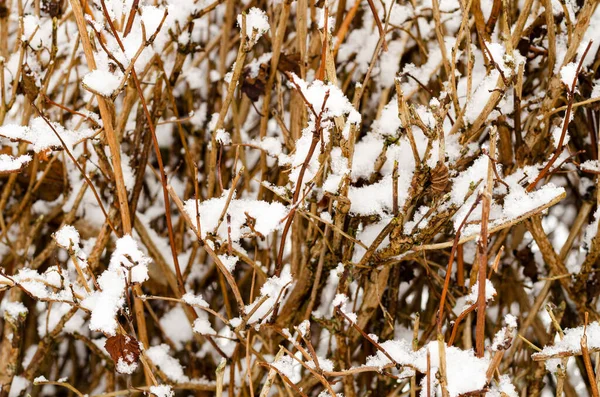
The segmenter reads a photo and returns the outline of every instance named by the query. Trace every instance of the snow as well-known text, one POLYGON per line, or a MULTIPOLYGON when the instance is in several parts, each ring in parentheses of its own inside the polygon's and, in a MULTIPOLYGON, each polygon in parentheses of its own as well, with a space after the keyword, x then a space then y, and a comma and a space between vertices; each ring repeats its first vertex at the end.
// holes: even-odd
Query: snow
POLYGON ((191 341, 193 337, 192 329, 184 310, 181 306, 175 306, 161 317, 159 322, 162 328, 167 334, 178 350, 182 349, 186 342, 191 341))
POLYGON ((279 359, 271 364, 275 368, 289 379, 293 383, 298 383, 301 379, 300 368, 301 370, 301 364, 297 362, 294 358, 287 355, 284 355, 279 359))
POLYGON ((451 199, 454 204, 462 204, 465 200, 467 196, 473 189, 478 182, 485 181, 487 175, 489 159, 485 156, 480 156, 475 160, 471 166, 452 179, 451 199))
POLYGON ((537 190, 529 192, 517 185, 513 185, 510 193, 505 197, 503 211, 505 216, 509 219, 514 219, 547 203, 566 193, 563 187, 558 187, 551 183, 548 183, 537 190))
MULTIPOLYGON (((528 192, 521 182, 526 183, 532 182, 540 171, 534 167, 527 167, 517 170, 503 180, 508 186, 508 193, 503 185, 497 191, 505 194, 502 204, 493 199, 490 215, 490 227, 508 223, 560 199, 565 193, 565 188, 556 186, 552 183, 547 183, 536 190, 528 192)), ((452 186, 450 204, 461 206, 454 218, 454 225, 456 231, 470 209, 477 195, 475 188, 481 189, 485 183, 489 161, 486 156, 480 156, 471 166, 454 178, 451 178, 452 186)), ((463 237, 477 234, 480 230, 480 224, 470 224, 463 229, 463 237)), ((481 220, 481 202, 471 214, 469 221, 481 220)), ((502 168, 497 164, 497 172, 502 178, 502 168)))
POLYGON ((33 158, 29 155, 22 155, 15 157, 5 154, 0 154, 0 174, 8 173, 17 172, 23 169, 33 158))
POLYGON ((337 294, 334 299, 332 303, 333 308, 339 308, 342 313, 346 316, 348 321, 352 323, 357 323, 357 315, 347 308, 349 300, 348 296, 343 294, 337 294))
POLYGON ((125 278, 122 272, 116 269, 112 270, 108 269, 101 274, 97 281, 102 291, 95 291, 88 297, 82 301, 82 306, 86 307, 91 310, 91 315, 89 325, 90 330, 102 332, 110 336, 114 336, 118 327, 117 316, 118 312, 123 306, 125 302, 124 296, 125 290, 125 278))
POLYGON ((195 295, 190 292, 188 292, 182 296, 182 300, 186 303, 193 306, 206 307, 210 305, 203 299, 202 295, 195 295))
POLYGON ((7 314, 13 318, 17 318, 21 316, 25 316, 28 312, 28 310, 23 303, 19 302, 3 302, 0 306, 0 312, 3 312, 5 316, 7 314))
MULTIPOLYGON (((478 299, 478 295, 479 281, 477 281, 471 288, 469 293, 466 297, 466 301, 467 305, 463 309, 463 311, 467 309, 472 305, 476 303, 478 299)), ((496 290, 490 280, 486 278, 485 299, 487 303, 494 298, 496 294, 496 290)))
POLYGON ((174 391, 170 385, 158 385, 156 386, 151 386, 150 388, 150 392, 156 397, 174 397, 175 395, 174 391))
MULTIPOLYGON (((348 115, 348 122, 355 124, 361 122, 361 116, 352 105, 348 99, 338 87, 330 83, 326 84, 320 80, 316 80, 311 83, 309 83, 292 73, 291 76, 293 83, 299 87, 303 95, 318 115, 323 110, 323 120, 348 115), (325 98, 327 99, 324 105, 325 98)), ((313 113, 309 117, 314 118, 313 113)))
POLYGON ((270 277, 263 285, 260 290, 260 296, 256 298, 253 302, 245 307, 245 312, 248 313, 254 309, 256 305, 260 304, 246 323, 253 324, 258 322, 263 323, 267 322, 271 317, 273 313, 273 308, 277 302, 280 302, 286 289, 288 288, 293 280, 290 271, 288 267, 284 267, 279 277, 275 276, 270 277), (265 296, 267 298, 262 304, 260 303, 264 298, 265 296))
POLYGON ((579 165, 582 170, 587 172, 600 174, 600 161, 596 160, 588 160, 584 162, 579 165))
POLYGON ((498 79, 500 78, 500 73, 494 69, 480 82, 467 105, 467 108, 465 112, 465 119, 470 124, 474 123, 482 112, 485 106, 490 98, 496 87, 498 79))
MULTIPOLYGON (((584 333, 584 326, 580 326, 575 328, 565 329, 563 339, 556 341, 553 345, 545 346, 542 351, 533 355, 533 357, 539 356, 542 357, 555 357, 561 354, 576 355, 581 354, 581 340, 584 333)), ((586 333, 588 345, 588 349, 600 349, 600 324, 597 322, 593 322, 587 325, 586 333)))
POLYGON ((261 65, 269 63, 272 57, 272 53, 268 52, 263 54, 259 57, 255 59, 248 63, 245 67, 245 71, 247 71, 250 78, 254 78, 258 77, 261 67, 261 65))
MULTIPOLYGON (((326 358, 317 355, 317 359, 319 366, 320 369, 327 372, 330 372, 334 370, 334 362, 326 358)), ((316 367, 314 361, 310 361, 306 363, 309 367, 314 369, 316 367)))
POLYGON ((561 68, 560 73, 562 83, 569 88, 570 90, 577 76, 577 70, 578 66, 575 62, 571 62, 561 68))
MULTIPOLYGON (((491 325, 483 358, 477 358, 460 337, 451 348, 425 332, 435 321, 428 308, 439 304, 440 284, 432 281, 444 275, 444 267, 428 266, 447 255, 458 227, 465 220, 463 261, 468 270, 476 262, 476 236, 481 232, 481 203, 464 219, 487 182, 491 128, 498 124, 497 153, 489 221, 490 239, 510 226, 500 264, 525 281, 524 300, 534 300, 549 275, 538 246, 521 221, 534 214, 539 215, 552 246, 558 250, 574 237, 563 263, 572 275, 579 272, 596 244, 600 214, 593 202, 600 163, 589 149, 593 142, 587 134, 566 134, 557 162, 563 170, 536 181, 569 123, 559 110, 577 77, 578 63, 588 80, 576 95, 577 115, 596 108, 600 92, 600 80, 590 74, 600 43, 595 39, 585 60, 582 52, 600 28, 600 11, 586 2, 552 0, 548 6, 556 17, 555 42, 543 33, 527 48, 526 58, 506 42, 505 32, 516 32, 516 19, 497 22, 485 41, 463 39, 478 29, 464 22, 460 0, 440 1, 444 43, 438 43, 431 1, 399 2, 394 0, 364 1, 311 2, 267 1, 168 0, 140 3, 130 16, 134 0, 105 0, 108 18, 96 1, 84 13, 96 67, 87 66, 73 11, 64 3, 56 30, 46 5, 55 2, 9 2, 7 52, 0 60, 1 96, 8 106, 0 112, 0 181, 4 219, 0 244, 0 315, 26 318, 32 337, 24 339, 18 368, 27 368, 38 350, 37 342, 60 332, 47 354, 56 358, 42 372, 54 381, 85 364, 87 339, 107 355, 104 343, 123 327, 132 335, 140 333, 130 297, 133 286, 148 294, 145 309, 153 309, 144 354, 161 379, 145 392, 159 397, 174 396, 179 382, 217 384, 189 377, 199 369, 213 372, 221 357, 214 345, 202 342, 210 337, 229 359, 225 364, 223 385, 240 392, 250 371, 267 362, 313 397, 329 395, 309 369, 321 369, 337 394, 344 388, 328 371, 351 371, 357 395, 366 395, 377 384, 383 394, 427 394, 424 373, 430 355, 432 395, 439 395, 440 346, 445 348, 449 395, 515 396, 532 380, 514 377, 515 358, 503 355, 499 373, 486 382, 491 360, 509 349, 527 314, 517 305, 502 301, 506 281, 496 275, 486 282, 486 313, 491 325), (131 199, 137 174, 143 177, 136 213, 131 216, 141 228, 124 235, 106 138, 97 100, 105 98, 119 143, 125 188, 131 199), (169 184, 184 202, 185 212, 176 211, 173 198, 164 203, 152 147, 146 170, 136 169, 148 138, 141 101, 114 58, 127 69, 139 50, 135 65, 155 126, 169 184), (253 103, 237 90, 222 125, 216 128, 227 84, 262 84, 271 72, 276 74, 269 104, 263 96, 253 103), (186 294, 172 291, 172 274, 174 267, 163 205, 170 205, 186 294), (75 157, 95 187, 116 228, 116 233, 107 225, 96 198, 63 146, 75 157), (515 147, 515 97, 521 91, 521 132, 534 154, 515 147), (438 163, 448 166, 447 190, 432 192, 430 175, 438 163), (309 293, 317 268, 322 272, 313 307, 290 307, 309 293), (389 317, 383 309, 391 281, 397 286, 398 310, 389 317), (355 268, 387 225, 392 225, 363 269, 355 268), (243 300, 231 310, 222 301, 235 282, 243 300), (263 338, 275 324, 288 354, 263 338), (387 51, 374 52, 381 37, 374 15, 386 26, 387 51), (367 342, 354 328, 358 325, 380 346, 369 346, 370 357, 358 351, 367 342), (344 366, 336 362, 345 334, 351 351, 344 366), (411 318, 421 312, 418 347, 414 347, 411 318), (239 83, 232 80, 239 50, 245 56, 239 83), (444 45, 455 78, 450 82, 440 45, 444 45), (591 24, 582 37, 570 34, 587 20, 591 24), (222 271, 232 283, 224 292, 218 282, 222 271), (219 151, 219 175, 205 173, 214 169, 214 150, 219 151), (573 145, 588 152, 563 163, 573 152, 573 145), (395 320, 392 333, 380 332, 384 323, 395 320), (275 30, 284 16, 287 20, 282 38, 275 30), (270 68, 275 51, 280 54, 277 71, 270 68), (512 157, 506 161, 506 136, 512 144, 512 157), (413 375, 420 383, 414 391, 406 382, 413 375), (51 125, 28 104, 32 98, 51 125), (548 70, 548 54, 555 54, 554 70, 548 70), (122 49, 107 22, 114 21, 122 49), (298 18, 306 14, 306 35, 298 18), (202 242, 190 231, 198 225, 202 242), (287 221, 292 225, 285 237, 281 235, 287 221), (134 26, 125 36, 129 15, 134 26), (86 269, 83 281, 75 264, 86 269), (329 52, 321 54, 324 40, 329 52), (72 308, 79 309, 65 322, 72 308)), ((537 355, 553 373, 563 360, 551 357, 580 354, 581 327, 566 330, 565 341, 557 337, 537 355)), ((513 12, 524 17, 525 33, 535 27, 545 33, 544 6, 517 1, 513 12)), ((479 285, 473 282, 464 290, 452 285, 449 291, 455 316, 477 301, 479 285)), ((110 378, 78 381, 82 395, 101 395, 128 387, 123 381, 109 391, 110 378)), ((566 368, 576 394, 585 395, 587 378, 572 359, 566 368)), ((16 377, 8 394, 28 394, 29 382, 48 382, 36 370, 24 378, 16 377)), ((139 363, 116 358, 116 371, 141 378, 139 363)), ((586 329, 591 351, 600 350, 600 326, 594 322, 586 329)), ((46 384, 39 387, 41 395, 56 395, 61 388, 46 384)), ((493 1, 481 3, 484 20, 492 14, 493 1)), ((454 316, 449 316, 441 326, 448 337, 454 316)), ((522 347, 517 359, 531 359, 532 352, 522 347)), ((565 289, 566 302, 577 302, 574 292, 565 289)), ((254 388, 261 391, 265 377, 256 380, 254 388)), ((280 378, 269 394, 279 394, 280 378)))
MULTIPOLYGON (((206 200, 199 203, 200 222, 202 237, 205 238, 207 234, 215 232, 223 241, 228 241, 228 226, 232 227, 230 236, 233 243, 238 243, 243 236, 251 233, 251 229, 246 226, 247 220, 246 213, 257 221, 254 226, 255 230, 265 236, 283 227, 282 219, 287 215, 287 209, 283 204, 275 202, 271 203, 259 200, 243 199, 232 199, 227 208, 226 214, 230 216, 229 226, 225 219, 222 220, 218 230, 214 231, 217 226, 222 212, 227 202, 227 197, 230 191, 224 191, 221 197, 206 200)), ((185 204, 185 209, 195 226, 197 212, 195 200, 188 200, 185 204)))
POLYGON ((516 319, 512 314, 507 314, 504 320, 507 325, 498 331, 494 337, 491 347, 492 351, 506 350, 512 341, 517 325, 516 319))
POLYGON ((507 326, 512 328, 515 329, 517 328, 517 319, 514 315, 510 314, 507 314, 504 319, 507 326))
POLYGON ((101 274, 97 281, 101 290, 92 292, 92 294, 83 300, 82 305, 91 310, 91 314, 89 326, 91 331, 99 331, 111 336, 115 335, 118 324, 116 316, 125 303, 126 277, 130 283, 140 283, 148 279, 147 265, 151 262, 149 258, 140 251, 134 239, 130 235, 126 235, 116 241, 116 247, 110 258, 109 268, 101 274))
POLYGON ((213 328, 208 318, 203 317, 199 316, 194 322, 193 327, 193 331, 202 335, 216 335, 217 333, 213 328))
MULTIPOLYGON (((477 358, 472 350, 463 350, 453 346, 445 346, 446 364, 446 374, 448 385, 447 389, 451 397, 456 397, 462 394, 483 389, 487 381, 486 372, 490 361, 486 358, 477 358)), ((439 343, 435 341, 430 342, 416 352, 412 350, 411 344, 404 340, 390 340, 379 344, 400 366, 411 366, 423 374, 427 372, 427 350, 430 356, 431 373, 435 374, 440 367, 439 343)), ((388 357, 379 350, 375 355, 368 357, 365 366, 383 367, 391 363, 388 357)), ((421 390, 421 396, 426 396, 426 387, 421 390)), ((437 378, 432 375, 432 381, 437 382, 437 378)))
MULTIPOLYGON (((265 12, 259 8, 253 7, 247 12, 246 17, 246 35, 248 42, 249 46, 254 46, 258 41, 262 35, 269 31, 270 27, 269 23, 268 18, 265 12)), ((237 20, 238 26, 242 29, 242 15, 238 15, 237 20)))
POLYGON ((138 368, 138 364, 137 362, 129 363, 121 357, 119 357, 118 361, 116 364, 116 369, 118 373, 132 375, 137 369, 138 368))
POLYGON ((501 375, 499 381, 497 385, 493 385, 491 390, 486 393, 486 397, 518 397, 519 395, 517 392, 508 375, 501 375))
POLYGON ((115 250, 111 256, 109 267, 113 269, 119 269, 122 267, 130 271, 130 282, 135 283, 142 283, 148 279, 148 269, 147 267, 152 260, 139 250, 137 243, 130 235, 126 235, 117 240, 115 250))
POLYGON ((590 95, 590 98, 600 98, 600 80, 596 80, 594 83, 592 91, 590 95))
POLYGON ((169 355, 169 346, 165 344, 153 346, 146 350, 146 354, 154 364, 158 366, 170 380, 174 382, 181 383, 188 382, 189 378, 184 373, 183 367, 177 359, 169 355))
POLYGON ((233 272, 236 266, 238 259, 236 256, 226 255, 219 255, 219 258, 225 267, 230 273, 233 272))
POLYGON ((80 236, 77 230, 73 226, 69 225, 65 225, 55 233, 54 237, 58 245, 66 249, 72 249, 76 252, 79 251, 80 236))
POLYGON ((261 141, 253 140, 251 142, 251 144, 256 146, 266 151, 270 155, 276 157, 282 154, 282 142, 278 139, 274 137, 264 137, 261 141))
POLYGON ((30 386, 30 382, 25 378, 17 375, 13 377, 12 381, 8 395, 8 397, 18 397, 21 393, 21 392, 25 390, 30 386))
MULTIPOLYGON (((348 193, 348 197, 351 202, 351 212, 355 214, 364 216, 391 213, 393 206, 393 186, 392 175, 387 175, 380 181, 371 185, 360 187, 351 186, 348 193), (364 197, 370 197, 366 201, 364 197)), ((409 194, 410 185, 412 178, 412 172, 403 172, 398 177, 398 190, 397 194, 399 207, 402 208, 409 194)))
POLYGON ((110 98, 118 89, 121 83, 121 78, 107 71, 99 70, 98 69, 90 72, 83 77, 82 84, 89 90, 104 97, 110 98))
POLYGON ((218 143, 222 145, 227 145, 231 144, 231 137, 229 133, 222 129, 220 129, 215 132, 216 135, 215 138, 218 143))
MULTIPOLYGON (((62 148, 62 143, 50 126, 40 117, 32 119, 29 126, 24 126, 13 124, 6 124, 0 127, 0 136, 15 141, 23 141, 31 143, 34 151, 37 153, 50 149, 57 149, 62 148)), ((88 138, 95 134, 94 130, 90 129, 85 129, 77 131, 68 130, 58 123, 50 122, 56 132, 62 139, 68 149, 72 150, 75 144, 88 138)))

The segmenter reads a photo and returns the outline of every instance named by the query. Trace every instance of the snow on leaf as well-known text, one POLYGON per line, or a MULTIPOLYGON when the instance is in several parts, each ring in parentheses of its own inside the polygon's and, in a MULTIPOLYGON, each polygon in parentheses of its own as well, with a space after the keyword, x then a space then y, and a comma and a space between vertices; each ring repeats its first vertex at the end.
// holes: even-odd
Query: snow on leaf
POLYGON ((32 159, 31 155, 21 155, 16 157, 6 154, 0 154, 0 175, 20 172, 32 159))
POLYGON ((37 117, 32 120, 29 126, 23 126, 12 124, 7 124, 0 127, 0 136, 15 141, 22 141, 31 143, 33 150, 37 153, 50 149, 60 149, 63 147, 61 141, 57 136, 57 133, 70 151, 75 144, 93 136, 96 132, 91 129, 85 129, 77 131, 68 130, 58 123, 50 122, 51 128, 42 117, 37 117))

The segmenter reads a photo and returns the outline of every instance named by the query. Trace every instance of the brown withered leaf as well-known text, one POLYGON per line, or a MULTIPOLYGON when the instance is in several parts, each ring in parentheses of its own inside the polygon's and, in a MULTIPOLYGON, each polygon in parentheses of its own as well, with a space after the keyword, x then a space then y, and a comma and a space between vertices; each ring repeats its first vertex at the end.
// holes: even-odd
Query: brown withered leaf
POLYGON ((55 18, 53 17, 59 18, 62 16, 64 8, 63 5, 63 0, 42 0, 41 10, 48 14, 50 17, 55 18))
POLYGON ((301 61, 300 54, 296 53, 288 54, 282 53, 279 60, 278 65, 278 70, 283 73, 288 72, 292 72, 298 75, 300 74, 300 65, 301 61))
POLYGON ((7 0, 0 0, 0 18, 6 18, 9 14, 9 10, 7 6, 7 0))
POLYGON ((27 67, 22 75, 21 80, 19 83, 19 91, 27 97, 29 101, 33 102, 37 97, 39 93, 39 87, 37 86, 36 79, 32 72, 27 67))
POLYGON ((528 277, 535 283, 538 279, 538 271, 533 252, 532 251, 529 245, 527 245, 519 250, 515 250, 514 253, 515 258, 523 269, 523 274, 528 277))
POLYGON ((31 156, 27 155, 16 156, 16 157, 9 154, 0 154, 0 161, 6 161, 7 163, 4 167, 0 167, 0 175, 7 175, 11 174, 20 173, 27 165, 31 160, 31 156))
MULTIPOLYGON (((69 187, 65 184, 69 182, 65 178, 65 172, 64 165, 61 160, 48 161, 51 159, 44 160, 40 158, 40 162, 38 165, 38 171, 45 174, 44 178, 38 188, 33 192, 36 198, 46 201, 54 201, 69 187)), ((17 180, 19 184, 26 188, 28 187, 31 182, 31 173, 33 170, 33 166, 30 162, 22 171, 18 176, 17 180)))
MULTIPOLYGON (((258 71, 253 73, 251 68, 247 67, 243 70, 241 90, 254 102, 255 102, 264 94, 270 72, 270 61, 259 65, 258 71)), ((283 52, 280 56, 277 68, 281 73, 292 72, 296 74, 300 74, 300 56, 296 53, 288 55, 283 52)))
POLYGON ((259 65, 258 72, 254 76, 252 69, 248 67, 245 68, 243 72, 243 77, 241 91, 247 95, 249 99, 255 102, 265 93, 265 89, 267 82, 270 67, 267 63, 263 63, 259 65))
POLYGON ((134 337, 122 334, 118 334, 108 338, 105 343, 105 347, 116 365, 121 358, 126 364, 130 365, 135 363, 138 361, 140 353, 139 343, 134 337))

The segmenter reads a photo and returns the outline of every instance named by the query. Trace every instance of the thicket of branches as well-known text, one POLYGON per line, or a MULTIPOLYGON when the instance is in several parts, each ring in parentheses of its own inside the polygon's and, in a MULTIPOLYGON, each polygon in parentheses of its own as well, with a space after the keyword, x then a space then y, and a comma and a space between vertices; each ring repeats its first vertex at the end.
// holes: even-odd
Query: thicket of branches
POLYGON ((118 395, 343 396, 598 396, 600 353, 599 297, 600 113, 600 11, 596 0, 145 0, 0 0, 0 396, 118 395))

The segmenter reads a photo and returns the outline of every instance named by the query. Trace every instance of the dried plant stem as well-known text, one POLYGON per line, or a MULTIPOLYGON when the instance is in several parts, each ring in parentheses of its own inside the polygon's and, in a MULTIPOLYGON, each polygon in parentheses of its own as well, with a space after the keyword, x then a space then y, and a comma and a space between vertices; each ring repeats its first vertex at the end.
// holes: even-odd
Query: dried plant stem
POLYGON ((457 248, 460 240, 461 232, 469 217, 478 205, 482 198, 482 195, 478 195, 473 203, 471 207, 463 219, 457 230, 452 248, 449 259, 445 277, 444 284, 441 295, 440 299, 440 303, 438 311, 438 317, 437 321, 438 327, 438 331, 441 330, 443 320, 446 297, 450 284, 451 277, 452 273, 452 269, 457 248))
POLYGON ((596 378, 593 369, 588 348, 586 331, 587 329, 588 317, 588 313, 585 313, 585 322, 583 335, 580 343, 582 354, 583 359, 591 390, 593 397, 600 397, 599 393, 598 386, 596 382, 596 378))
MULTIPOLYGON (((488 225, 494 179, 494 173, 493 169, 495 165, 491 158, 488 161, 487 179, 485 189, 482 195, 482 207, 481 230, 477 245, 477 252, 479 260, 478 277, 477 321, 476 324, 476 352, 478 357, 483 357, 485 350, 484 344, 485 340, 486 299, 486 287, 488 259, 488 225)), ((490 136, 490 154, 495 157, 496 149, 496 137, 494 132, 490 136)))
POLYGON ((556 150, 551 158, 540 172, 533 182, 529 184, 526 190, 529 192, 533 190, 539 181, 543 179, 548 173, 553 165, 559 157, 562 151, 571 116, 577 79, 583 65, 583 62, 592 44, 590 40, 578 64, 574 78, 567 90, 567 100, 568 102, 566 111, 562 126, 561 135, 559 141, 556 145, 556 150))
MULTIPOLYGON (((115 181, 123 230, 125 234, 129 234, 132 228, 129 211, 127 191, 124 182, 121 160, 120 147, 116 133, 113 128, 112 116, 106 99, 96 94, 96 96, 107 140, 111 151, 113 170, 115 174, 115 181)), ((96 67, 95 57, 89 37, 87 33, 86 24, 83 11, 79 0, 69 0, 78 27, 79 35, 89 69, 93 71, 96 67)))
POLYGON ((442 334, 438 332, 438 337, 439 361, 440 364, 439 369, 439 381, 441 388, 443 397, 449 397, 448 386, 447 374, 446 353, 446 346, 442 334))

